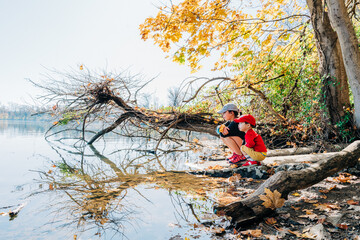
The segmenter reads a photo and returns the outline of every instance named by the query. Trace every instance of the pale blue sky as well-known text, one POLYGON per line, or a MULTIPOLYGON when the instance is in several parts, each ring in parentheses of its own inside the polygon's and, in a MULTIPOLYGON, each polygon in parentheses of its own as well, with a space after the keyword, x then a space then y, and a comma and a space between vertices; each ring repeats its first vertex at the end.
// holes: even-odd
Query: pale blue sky
MULTIPOLYGON (((154 0, 33 0, 0 0, 0 103, 13 102, 32 102, 30 97, 40 93, 24 79, 29 78, 36 81, 41 78, 41 74, 46 72, 47 68, 67 71, 82 64, 91 69, 102 69, 117 70, 129 68, 132 73, 141 73, 149 79, 159 74, 160 75, 147 90, 152 92, 156 90, 156 95, 162 103, 166 102, 168 88, 177 84, 190 75, 190 71, 188 67, 171 62, 159 48, 153 45, 152 41, 142 41, 140 36, 138 27, 146 17, 155 15, 157 11, 156 6, 161 2, 154 0)), ((212 74, 206 66, 197 76, 208 76, 212 74)))

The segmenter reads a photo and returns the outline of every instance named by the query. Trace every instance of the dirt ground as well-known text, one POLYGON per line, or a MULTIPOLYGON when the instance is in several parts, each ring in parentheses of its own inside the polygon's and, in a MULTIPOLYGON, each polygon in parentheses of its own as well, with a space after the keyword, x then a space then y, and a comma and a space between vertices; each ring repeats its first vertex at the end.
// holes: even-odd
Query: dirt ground
MULTIPOLYGON (((236 230, 232 227, 224 227, 225 231, 220 231, 213 239, 316 239, 335 239, 360 240, 360 176, 350 174, 345 171, 328 178, 319 183, 308 188, 291 193, 285 203, 283 207, 277 209, 273 215, 251 225, 236 230)), ((242 198, 251 193, 251 189, 255 189, 263 182, 255 180, 242 178, 240 179, 228 180, 229 184, 227 194, 242 198)))

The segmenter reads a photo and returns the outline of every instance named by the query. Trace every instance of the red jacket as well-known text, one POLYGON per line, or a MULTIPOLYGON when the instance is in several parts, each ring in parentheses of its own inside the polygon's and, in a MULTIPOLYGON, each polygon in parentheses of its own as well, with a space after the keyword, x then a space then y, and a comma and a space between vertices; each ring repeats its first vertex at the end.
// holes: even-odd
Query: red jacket
POLYGON ((254 151, 259 152, 267 152, 267 149, 263 141, 262 137, 258 134, 252 129, 249 129, 245 134, 245 142, 246 142, 245 146, 254 149, 254 151))

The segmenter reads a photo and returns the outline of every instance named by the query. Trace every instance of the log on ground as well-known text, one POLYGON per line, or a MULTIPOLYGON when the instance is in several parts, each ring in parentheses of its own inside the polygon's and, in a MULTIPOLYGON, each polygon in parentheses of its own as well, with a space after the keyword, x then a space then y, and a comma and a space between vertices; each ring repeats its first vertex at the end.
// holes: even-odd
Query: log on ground
POLYGON ((288 194, 293 191, 306 188, 315 184, 347 167, 355 166, 358 162, 360 157, 360 141, 355 141, 342 151, 332 155, 323 157, 324 159, 314 163, 308 168, 296 171, 280 171, 275 174, 264 182, 252 195, 242 200, 223 206, 215 206, 214 209, 217 212, 222 212, 232 218, 232 223, 237 227, 238 227, 269 215, 275 211, 263 205, 264 201, 260 197, 261 195, 265 195, 265 188, 266 188, 273 192, 276 190, 280 193, 282 198, 287 199, 288 194))

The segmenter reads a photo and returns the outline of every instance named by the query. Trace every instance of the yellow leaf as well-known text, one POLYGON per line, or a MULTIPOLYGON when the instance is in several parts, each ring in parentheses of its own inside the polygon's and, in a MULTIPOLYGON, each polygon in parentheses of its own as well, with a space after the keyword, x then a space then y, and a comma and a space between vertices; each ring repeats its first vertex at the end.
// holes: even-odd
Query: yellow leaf
POLYGON ((290 194, 296 197, 302 196, 301 195, 301 194, 297 192, 290 194))
POLYGON ((276 223, 278 221, 274 218, 269 218, 265 220, 266 223, 270 225, 272 225, 276 223))
POLYGON ((346 202, 350 205, 358 205, 359 203, 359 201, 349 200, 346 202))
POLYGON ((285 199, 281 198, 281 193, 276 190, 273 192, 267 188, 265 188, 264 193, 265 191, 265 195, 260 195, 259 198, 265 202, 261 203, 267 208, 274 210, 283 206, 285 201, 285 199))
POLYGON ((80 65, 79 69, 80 67, 80 70, 83 70, 83 65, 80 65))
POLYGON ((257 229, 255 230, 251 230, 243 231, 239 232, 243 235, 247 235, 253 237, 261 237, 262 235, 261 229, 257 229))
POLYGON ((224 130, 225 126, 223 123, 221 126, 220 124, 219 131, 221 134, 224 130))

